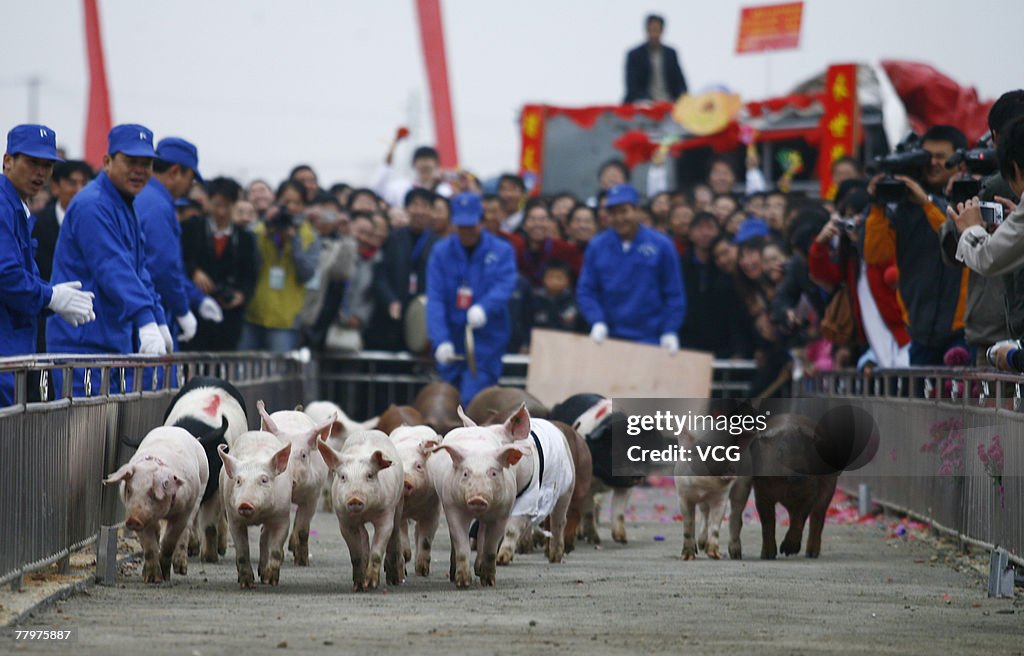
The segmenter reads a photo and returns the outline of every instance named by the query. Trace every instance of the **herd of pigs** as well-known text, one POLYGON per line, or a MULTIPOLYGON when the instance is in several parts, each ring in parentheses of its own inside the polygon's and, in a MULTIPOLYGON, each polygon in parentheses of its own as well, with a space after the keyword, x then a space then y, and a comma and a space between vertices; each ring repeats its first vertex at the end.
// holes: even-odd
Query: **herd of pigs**
MULTIPOLYGON (((297 566, 309 566, 310 523, 320 503, 334 512, 351 557, 353 590, 366 591, 380 586, 382 567, 388 586, 402 583, 415 546, 414 574, 429 577, 432 545, 443 512, 451 542, 449 579, 458 588, 471 587, 475 575, 483 586, 495 586, 496 565, 509 565, 515 555, 544 544, 548 561, 558 564, 580 537, 594 544, 600 543, 596 522, 603 493, 612 492, 612 539, 627 542, 624 516, 631 489, 644 478, 612 475, 611 436, 617 423, 627 420, 608 399, 592 394, 578 394, 550 409, 522 390, 494 387, 481 392, 463 411, 456 388, 444 383, 430 383, 418 394, 414 406, 391 406, 382 416, 359 423, 329 400, 271 413, 258 401, 261 430, 250 431, 244 398, 231 384, 216 378, 196 377, 183 386, 166 411, 164 425, 147 433, 130 460, 103 481, 119 485, 128 527, 138 535, 144 554, 143 579, 151 584, 169 580, 171 569, 186 575, 190 555, 212 563, 225 554, 231 534, 240 587, 279 583, 286 542, 297 566), (258 567, 253 575, 248 527, 260 526, 258 567), (416 523, 412 541, 408 522, 416 523)), ((762 558, 800 553, 804 523, 811 523, 805 555, 818 557, 825 515, 838 477, 746 477, 711 475, 676 477, 684 528, 683 559, 694 559, 700 549, 710 558, 720 558, 718 534, 727 507, 731 505, 729 558, 740 559, 743 511, 752 488, 762 524, 762 558), (790 513, 790 527, 779 549, 775 537, 775 503, 782 503, 790 513), (696 518, 698 509, 703 520, 698 535, 696 518)), ((760 434, 758 440, 786 440, 801 429, 798 424, 782 424, 760 434)))

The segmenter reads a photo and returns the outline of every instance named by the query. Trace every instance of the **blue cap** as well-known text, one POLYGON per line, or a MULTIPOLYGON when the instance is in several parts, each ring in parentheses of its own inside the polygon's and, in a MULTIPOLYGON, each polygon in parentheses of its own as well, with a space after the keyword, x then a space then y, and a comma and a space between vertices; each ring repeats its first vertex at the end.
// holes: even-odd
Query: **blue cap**
POLYGON ((639 196, 636 190, 629 184, 623 183, 612 186, 607 192, 605 205, 607 209, 618 205, 629 204, 636 206, 639 205, 639 196))
POLYGON ((451 198, 451 221, 453 225, 461 227, 472 227, 478 225, 482 218, 483 211, 481 199, 477 194, 471 193, 461 193, 451 198))
POLYGON ((761 219, 752 216, 741 224, 734 239, 734 243, 739 244, 754 238, 763 237, 770 235, 770 229, 767 223, 761 219))
POLYGON ((134 124, 123 124, 113 127, 110 131, 108 137, 108 154, 113 155, 120 152, 127 156, 152 158, 156 157, 153 145, 153 132, 142 125, 134 124))
POLYGON ((194 173, 196 180, 202 184, 203 180, 198 170, 198 157, 197 148, 187 140, 175 137, 168 137, 163 139, 157 144, 156 153, 156 158, 165 162, 179 165, 186 168, 190 168, 194 173))
POLYGON ((7 142, 6 153, 10 155, 21 154, 41 159, 57 162, 65 161, 57 156, 55 131, 45 126, 36 124, 24 124, 16 126, 10 130, 7 136, 7 142))

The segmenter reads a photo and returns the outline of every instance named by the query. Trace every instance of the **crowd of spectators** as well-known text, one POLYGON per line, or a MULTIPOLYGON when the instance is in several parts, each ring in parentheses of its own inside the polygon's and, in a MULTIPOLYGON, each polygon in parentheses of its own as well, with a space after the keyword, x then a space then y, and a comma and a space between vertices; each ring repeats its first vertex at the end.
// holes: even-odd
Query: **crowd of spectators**
MULTIPOLYGON (((714 157, 704 180, 677 190, 648 174, 646 199, 634 195, 629 167, 616 159, 601 166, 592 197, 583 198, 567 193, 532 195, 521 177, 510 172, 486 184, 467 172, 441 172, 437 151, 425 146, 414 150, 411 178, 402 178, 389 152, 372 188, 356 188, 344 183, 324 184, 310 165, 299 165, 277 186, 265 180, 194 179, 174 205, 180 226, 180 265, 200 300, 217 305, 198 310, 197 325, 179 349, 205 351, 263 349, 281 352, 305 345, 316 351, 407 350, 409 309, 426 295, 429 262, 440 241, 453 234, 451 198, 466 192, 480 195, 482 229, 512 246, 518 276, 507 308, 510 330, 506 353, 528 353, 534 327, 588 334, 599 340, 609 335, 600 307, 590 301, 604 283, 595 246, 605 233, 619 232, 620 240, 606 247, 628 252, 631 244, 670 245, 672 274, 682 282, 677 292, 663 274, 666 309, 674 318, 649 340, 611 326, 610 336, 711 352, 717 357, 754 359, 758 365, 753 393, 770 393, 789 377, 832 368, 983 363, 991 346, 1015 336, 1024 301, 1007 293, 1006 285, 1022 286, 1002 260, 980 257, 959 238, 971 226, 972 204, 950 206, 951 182, 968 174, 944 163, 968 142, 958 129, 938 124, 923 133, 920 143, 931 159, 916 175, 898 176, 907 191, 899 202, 880 202, 875 191, 881 175, 866 176, 860 161, 844 157, 831 167, 837 190, 834 198, 822 199, 770 187, 749 158, 742 183, 739 165, 727 156, 714 157), (630 219, 648 232, 623 231, 614 211, 630 205, 630 219)), ((49 278, 57 233, 72 198, 94 175, 85 162, 69 161, 56 164, 50 185, 30 200, 36 217, 37 264, 44 280, 49 278)), ((1005 126, 1024 113, 1024 91, 1006 93, 993 108, 989 121, 997 144, 1005 126)), ((1019 194, 998 180, 985 180, 981 200, 997 199, 1012 214, 1019 194)), ((617 277, 644 281, 643 260, 623 260, 617 277)), ((154 175, 166 174, 172 164, 155 158, 154 175)), ((976 252, 993 230, 983 231, 971 242, 976 252)), ((629 305, 629 312, 643 315, 646 301, 629 305)), ((1015 343, 999 351, 1005 361, 1015 343)))

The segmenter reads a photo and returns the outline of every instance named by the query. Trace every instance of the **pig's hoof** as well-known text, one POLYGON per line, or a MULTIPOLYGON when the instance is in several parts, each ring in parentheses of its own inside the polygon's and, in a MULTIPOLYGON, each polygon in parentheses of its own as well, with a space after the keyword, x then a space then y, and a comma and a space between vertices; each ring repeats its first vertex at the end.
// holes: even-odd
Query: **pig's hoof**
POLYGON ((612 538, 616 543, 625 544, 627 543, 627 539, 626 532, 624 526, 616 526, 612 532, 612 538))
POLYGON ((198 540, 194 542, 190 540, 188 544, 187 553, 188 557, 194 557, 200 555, 200 544, 198 540))
POLYGON ((184 554, 180 554, 175 556, 174 560, 173 565, 174 572, 180 575, 187 575, 187 559, 184 554))
POLYGON ((791 541, 788 539, 783 541, 779 548, 780 553, 786 556, 797 555, 800 551, 800 541, 791 541))
POLYGON ((425 557, 417 557, 415 565, 415 573, 417 576, 428 577, 429 575, 430 563, 429 558, 425 557))
POLYGON ((405 562, 409 562, 412 560, 412 556, 411 549, 406 548, 408 549, 403 549, 402 555, 405 562))
POLYGON ((238 576, 238 582, 241 589, 250 589, 254 587, 255 581, 252 570, 250 569, 247 571, 239 571, 238 576))
POLYGON ((564 555, 564 548, 560 546, 555 547, 550 544, 547 548, 547 556, 550 563, 561 563, 564 555))
POLYGON ((455 579, 455 584, 458 589, 465 589, 469 588, 472 582, 472 576, 468 569, 457 571, 455 579))
POLYGON ((760 556, 762 560, 773 560, 777 558, 777 553, 773 550, 762 549, 761 556, 760 556))
POLYGON ((222 545, 218 545, 217 552, 218 556, 225 556, 227 547, 226 543, 222 545))
POLYGON ((698 550, 701 551, 707 552, 707 548, 708 542, 707 538, 702 536, 697 541, 698 550))
POLYGON ((684 545, 681 554, 681 558, 684 560, 695 560, 697 553, 697 548, 692 538, 684 541, 684 545))
POLYGON ((145 563, 143 570, 143 580, 147 583, 161 583, 163 580, 159 563, 154 561, 145 563))
POLYGON ((729 558, 733 560, 742 560, 742 554, 741 545, 738 543, 730 543, 728 550, 729 558))
POLYGON ((308 551, 303 550, 295 552, 294 559, 295 565, 300 566, 309 566, 309 560, 308 551))
POLYGON ((707 545, 705 552, 709 558, 717 560, 721 558, 719 547, 719 545, 715 543, 707 545))
POLYGON ((492 574, 484 574, 480 576, 481 587, 495 587, 496 583, 496 578, 495 574, 491 573, 492 574))
POLYGON ((273 586, 277 586, 279 583, 280 567, 268 565, 265 571, 266 576, 261 578, 261 582, 273 586))
POLYGON ((808 549, 805 554, 807 558, 818 558, 820 554, 820 550, 814 550, 808 549))
POLYGON ((505 566, 510 564, 513 560, 513 549, 504 547, 498 552, 496 563, 499 566, 505 566))
POLYGON ((203 549, 201 556, 201 562, 212 563, 218 562, 219 558, 219 554, 217 549, 211 548, 209 549, 203 549))

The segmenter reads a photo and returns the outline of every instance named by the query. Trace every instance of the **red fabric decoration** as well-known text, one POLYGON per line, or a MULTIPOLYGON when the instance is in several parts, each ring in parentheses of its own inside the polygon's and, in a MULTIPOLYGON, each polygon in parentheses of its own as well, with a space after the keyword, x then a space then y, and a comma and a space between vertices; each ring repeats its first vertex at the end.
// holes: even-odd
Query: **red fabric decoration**
POLYGON ((933 125, 942 124, 952 125, 964 132, 969 141, 975 141, 988 130, 987 115, 994 101, 980 101, 975 87, 964 87, 930 65, 917 62, 897 60, 882 60, 881 64, 905 107, 913 129, 919 133, 933 125))

